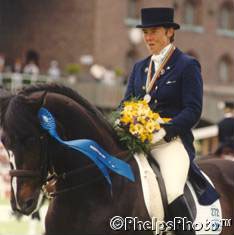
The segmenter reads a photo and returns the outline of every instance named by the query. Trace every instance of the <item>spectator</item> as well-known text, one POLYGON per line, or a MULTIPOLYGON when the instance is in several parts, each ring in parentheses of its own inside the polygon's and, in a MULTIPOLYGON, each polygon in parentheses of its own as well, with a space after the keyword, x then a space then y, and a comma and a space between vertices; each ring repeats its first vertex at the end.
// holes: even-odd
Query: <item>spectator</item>
POLYGON ((48 76, 49 75, 51 79, 55 81, 60 79, 61 72, 59 66, 58 62, 56 60, 52 60, 50 64, 50 65, 48 72, 48 76))
POLYGON ((218 139, 219 143, 218 147, 216 151, 216 155, 221 158, 230 160, 234 160, 234 102, 230 101, 227 101, 223 103, 224 114, 224 118, 218 122, 218 139))
POLYGON ((17 58, 15 61, 13 70, 14 70, 15 73, 21 73, 22 71, 22 62, 20 58, 17 58))
POLYGON ((24 67, 23 72, 28 74, 37 75, 39 74, 39 56, 37 52, 33 50, 29 50, 26 54, 26 62, 24 67))
POLYGON ((230 101, 226 101, 224 104, 224 117, 218 124, 218 138, 220 143, 224 143, 230 140, 233 140, 234 142, 234 102, 230 101))
POLYGON ((15 90, 16 89, 20 88, 22 85, 22 73, 21 75, 22 69, 22 62, 20 58, 17 58, 15 61, 13 69, 14 73, 12 75, 12 80, 11 89, 15 90))

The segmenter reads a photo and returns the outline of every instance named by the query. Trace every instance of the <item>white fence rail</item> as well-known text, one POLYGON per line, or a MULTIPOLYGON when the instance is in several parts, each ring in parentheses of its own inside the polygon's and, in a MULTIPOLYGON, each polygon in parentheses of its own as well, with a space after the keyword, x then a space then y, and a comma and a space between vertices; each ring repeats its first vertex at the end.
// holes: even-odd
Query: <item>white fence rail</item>
POLYGON ((218 135, 218 127, 217 125, 213 125, 211 126, 195 129, 194 128, 193 133, 195 140, 199 140, 204 139, 215 137, 218 135))
POLYGON ((53 79, 46 75, 40 75, 15 73, 4 73, 0 74, 0 85, 5 88, 11 90, 13 90, 21 88, 23 86, 31 84, 40 83, 44 83, 53 81, 53 79))

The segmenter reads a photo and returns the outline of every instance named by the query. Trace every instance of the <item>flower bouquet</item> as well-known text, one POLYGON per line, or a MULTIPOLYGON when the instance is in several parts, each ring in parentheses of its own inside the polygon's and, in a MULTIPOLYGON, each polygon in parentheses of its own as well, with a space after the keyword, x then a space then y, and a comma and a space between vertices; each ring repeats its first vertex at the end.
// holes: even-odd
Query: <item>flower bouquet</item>
POLYGON ((116 112, 115 118, 114 127, 118 136, 119 136, 120 140, 127 148, 132 153, 140 152, 144 151, 145 152, 149 152, 151 144, 153 143, 154 135, 156 133, 160 130, 160 124, 168 122, 171 119, 165 118, 161 118, 159 114, 153 112, 150 108, 148 104, 145 100, 138 100, 132 99, 134 100, 126 101, 122 104, 122 108, 116 112))

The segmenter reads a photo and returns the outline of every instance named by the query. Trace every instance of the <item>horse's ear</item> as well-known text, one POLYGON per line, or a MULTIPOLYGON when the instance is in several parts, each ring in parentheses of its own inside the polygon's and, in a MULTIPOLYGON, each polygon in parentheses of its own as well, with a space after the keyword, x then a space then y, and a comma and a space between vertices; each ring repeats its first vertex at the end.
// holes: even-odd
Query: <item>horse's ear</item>
POLYGON ((40 98, 39 99, 39 103, 40 107, 41 107, 45 106, 46 102, 46 99, 47 91, 44 91, 40 98))
POLYGON ((42 106, 45 106, 46 101, 46 97, 47 91, 43 91, 45 92, 41 92, 43 93, 39 95, 39 94, 33 97, 29 96, 26 96, 22 95, 22 99, 31 107, 33 111, 37 112, 42 106))

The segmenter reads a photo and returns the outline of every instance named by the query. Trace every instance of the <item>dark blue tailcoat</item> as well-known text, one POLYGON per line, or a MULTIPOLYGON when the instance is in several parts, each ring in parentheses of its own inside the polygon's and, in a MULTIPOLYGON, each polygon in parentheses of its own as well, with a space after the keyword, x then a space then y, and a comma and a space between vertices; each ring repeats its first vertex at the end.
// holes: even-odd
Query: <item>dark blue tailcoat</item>
MULTIPOLYGON (((175 49, 171 57, 164 67, 164 71, 157 80, 153 89, 150 93, 151 97, 150 106, 153 111, 160 113, 162 117, 167 117, 172 118, 171 124, 176 133, 179 135, 189 155, 191 164, 190 165, 190 175, 193 182, 195 178, 196 183, 199 188, 199 202, 204 205, 210 204, 218 198, 218 195, 211 185, 207 182, 197 166, 193 161, 195 155, 195 151, 193 141, 194 140, 191 129, 196 125, 200 118, 202 110, 203 84, 202 81, 200 64, 197 60, 180 51, 179 49, 175 49)), ((147 73, 151 57, 147 57, 147 58, 136 63, 133 68, 132 72, 130 76, 124 100, 127 100, 133 97, 143 98, 146 93, 145 88, 147 73)))

